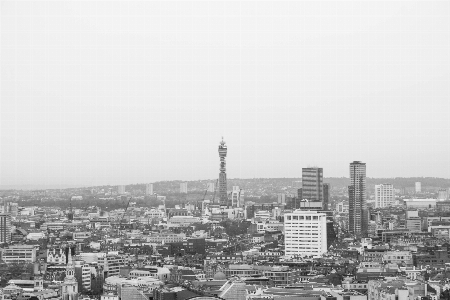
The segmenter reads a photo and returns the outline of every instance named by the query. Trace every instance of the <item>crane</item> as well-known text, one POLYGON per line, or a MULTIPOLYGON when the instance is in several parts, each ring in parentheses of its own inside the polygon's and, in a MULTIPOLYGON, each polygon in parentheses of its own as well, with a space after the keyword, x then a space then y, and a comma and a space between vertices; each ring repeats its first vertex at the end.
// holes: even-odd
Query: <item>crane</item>
POLYGON ((126 213, 130 203, 131 199, 131 197, 129 197, 128 200, 127 204, 121 219, 119 224, 119 228, 118 231, 119 231, 121 226, 126 213))
MULTIPOLYGON (((206 187, 204 194, 203 195, 203 199, 202 197, 201 203, 203 203, 205 199, 208 189, 206 187)), ((198 207, 198 201, 197 203, 197 207, 196 210, 198 207)))

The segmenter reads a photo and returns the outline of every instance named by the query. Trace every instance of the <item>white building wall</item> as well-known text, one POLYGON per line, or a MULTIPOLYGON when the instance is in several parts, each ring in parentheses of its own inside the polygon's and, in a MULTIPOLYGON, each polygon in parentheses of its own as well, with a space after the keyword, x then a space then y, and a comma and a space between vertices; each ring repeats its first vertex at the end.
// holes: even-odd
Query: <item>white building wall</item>
POLYGON ((298 255, 303 256, 322 256, 327 250, 326 214, 313 211, 305 211, 297 210, 292 213, 285 214, 284 222, 285 228, 285 256, 294 256, 298 255))
POLYGON ((181 183, 180 184, 180 193, 187 193, 187 182, 183 182, 181 183))
POLYGON ((146 185, 146 195, 153 195, 153 183, 149 183, 147 184, 146 185))
POLYGON ((125 185, 119 185, 118 188, 118 194, 120 195, 125 194, 125 185))
POLYGON ((421 182, 415 182, 415 191, 416 193, 420 193, 421 191, 421 182))
POLYGON ((378 208, 382 208, 392 206, 394 203, 394 189, 392 184, 381 184, 379 185, 375 185, 375 207, 378 208))

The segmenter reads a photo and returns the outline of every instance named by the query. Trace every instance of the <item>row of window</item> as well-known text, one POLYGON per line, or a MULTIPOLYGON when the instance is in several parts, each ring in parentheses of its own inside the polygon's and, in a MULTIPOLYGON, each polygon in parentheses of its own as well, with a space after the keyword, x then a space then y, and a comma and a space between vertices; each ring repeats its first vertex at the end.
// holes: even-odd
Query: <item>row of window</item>
POLYGON ((317 226, 311 225, 307 225, 295 223, 294 224, 290 223, 287 223, 287 225, 295 225, 291 228, 293 229, 297 228, 308 229, 316 229, 319 227, 317 226))
POLYGON ((287 220, 319 220, 319 216, 297 216, 293 215, 295 216, 287 216, 287 220))
MULTIPOLYGON (((297 247, 300 245, 306 244, 307 245, 311 244, 309 243, 314 243, 317 241, 313 241, 309 240, 311 241, 297 241, 297 247)), ((285 247, 287 248, 295 248, 296 246, 290 245, 288 246, 285 247)), ((314 247, 316 247, 315 245, 314 247)))

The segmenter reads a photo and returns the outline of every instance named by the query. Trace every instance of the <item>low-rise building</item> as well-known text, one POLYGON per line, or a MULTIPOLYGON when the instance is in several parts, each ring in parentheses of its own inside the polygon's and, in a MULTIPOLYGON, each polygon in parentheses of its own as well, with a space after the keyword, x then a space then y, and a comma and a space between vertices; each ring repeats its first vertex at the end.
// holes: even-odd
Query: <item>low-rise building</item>
POLYGON ((147 243, 162 244, 166 244, 176 242, 181 242, 185 240, 187 236, 183 233, 177 234, 168 232, 166 233, 153 233, 150 235, 145 237, 147 243))
POLYGON ((107 254, 100 258, 99 256, 98 260, 98 264, 103 267, 104 274, 104 278, 106 278, 112 276, 118 276, 120 272, 120 268, 124 266, 125 265, 125 261, 123 257, 119 255, 109 254, 107 254))
POLYGON ((201 221, 199 217, 187 216, 173 216, 168 220, 167 225, 168 228, 179 227, 187 227, 194 223, 200 223, 201 221))
POLYGON ((129 279, 125 277, 115 276, 111 276, 106 278, 104 282, 103 287, 105 293, 117 293, 121 292, 121 289, 125 287, 136 287, 141 291, 146 294, 152 294, 154 289, 158 288, 158 287, 164 283, 159 280, 149 276, 129 279))
POLYGON ((404 264, 408 266, 410 266, 413 264, 413 260, 412 253, 409 251, 387 251, 383 256, 383 262, 386 263, 404 264))
POLYGON ((36 260, 36 247, 32 245, 10 245, 10 246, 1 250, 1 257, 4 262, 8 264, 11 263, 34 263, 36 260))
POLYGON ((73 232, 73 239, 77 241, 78 240, 84 240, 91 237, 91 233, 89 232, 73 232))

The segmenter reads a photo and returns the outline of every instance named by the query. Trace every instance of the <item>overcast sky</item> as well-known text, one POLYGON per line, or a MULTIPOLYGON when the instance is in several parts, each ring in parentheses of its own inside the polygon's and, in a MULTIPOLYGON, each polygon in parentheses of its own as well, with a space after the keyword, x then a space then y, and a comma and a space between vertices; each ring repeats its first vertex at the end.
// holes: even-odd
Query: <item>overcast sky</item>
POLYGON ((1 1, 1 19, 0 186, 24 186, 126 184, 180 179, 185 180, 217 178, 219 171, 218 145, 223 135, 228 147, 227 178, 282 177, 301 177, 301 168, 309 166, 324 167, 324 176, 348 176, 349 163, 354 160, 366 161, 368 177, 427 176, 450 177, 450 1, 331 1, 249 2, 241 1, 160 2, 136 1, 1 1))

